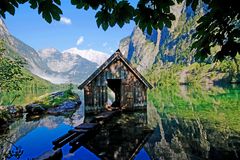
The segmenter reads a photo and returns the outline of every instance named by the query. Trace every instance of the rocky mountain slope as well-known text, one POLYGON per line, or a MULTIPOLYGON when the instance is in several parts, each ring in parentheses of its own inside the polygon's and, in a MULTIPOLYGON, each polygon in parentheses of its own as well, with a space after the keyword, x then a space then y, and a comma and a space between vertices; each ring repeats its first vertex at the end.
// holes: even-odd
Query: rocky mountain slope
POLYGON ((1 40, 4 40, 8 50, 12 50, 13 52, 18 53, 20 57, 25 58, 28 63, 28 65, 26 66, 32 73, 37 75, 41 73, 42 68, 46 67, 42 62, 41 58, 39 57, 37 52, 32 48, 16 38, 10 34, 3 20, 1 18, 0 21, 0 34, 1 40))
POLYGON ((193 11, 190 7, 184 7, 184 2, 181 4, 176 4, 171 8, 176 18, 176 19, 172 24, 171 28, 162 27, 164 28, 161 30, 153 30, 151 36, 141 30, 136 26, 131 35, 121 40, 119 47, 122 52, 140 72, 144 73, 150 82, 156 86, 159 85, 176 84, 217 84, 219 85, 229 83, 239 83, 240 81, 239 66, 240 58, 238 54, 236 62, 229 59, 226 59, 220 63, 212 63, 211 58, 200 64, 194 59, 195 51, 190 49, 194 41, 193 37, 198 19, 207 12, 207 6, 201 2, 199 3, 195 13, 193 11))
POLYGON ((49 48, 51 49, 45 49, 38 52, 34 50, 34 49, 23 42, 19 40, 10 34, 7 28, 2 19, 0 19, 0 39, 4 40, 5 43, 8 50, 17 54, 11 55, 8 56, 18 56, 26 60, 27 62, 26 68, 31 72, 36 75, 53 83, 70 83, 68 82, 79 84, 89 76, 92 72, 96 70, 99 65, 108 58, 105 54, 96 51, 92 51, 80 52, 80 50, 75 49, 70 49, 62 53, 61 53, 55 49, 49 48), (84 58, 80 55, 83 55, 87 58, 84 58), (73 53, 69 52, 71 51, 76 51, 73 53))
POLYGON ((190 7, 184 7, 184 2, 181 4, 175 4, 171 9, 175 15, 176 19, 172 24, 171 28, 164 27, 161 31, 159 30, 153 30, 151 35, 147 34, 146 32, 142 32, 138 27, 135 27, 131 35, 127 37, 120 41, 119 48, 132 63, 136 65, 138 70, 142 72, 149 68, 155 63, 159 63, 163 65, 168 62, 177 63, 182 63, 187 64, 193 62, 193 54, 190 50, 190 45, 192 42, 192 34, 194 33, 196 25, 197 25, 197 21, 201 15, 205 12, 205 8, 204 4, 200 4, 195 15, 190 7))
POLYGON ((39 51, 38 53, 42 60, 44 64, 46 64, 50 71, 50 74, 48 71, 48 73, 53 76, 44 77, 47 79, 56 83, 79 83, 86 79, 89 75, 97 69, 98 64, 90 61, 76 54, 74 54, 67 52, 62 53, 56 49, 54 48, 47 48, 49 49, 44 49, 39 51))

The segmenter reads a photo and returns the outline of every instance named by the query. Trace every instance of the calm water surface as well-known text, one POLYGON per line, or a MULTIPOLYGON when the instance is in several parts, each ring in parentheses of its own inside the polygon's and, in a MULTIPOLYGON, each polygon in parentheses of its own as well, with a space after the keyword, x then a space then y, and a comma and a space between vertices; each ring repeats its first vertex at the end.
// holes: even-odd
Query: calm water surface
MULTIPOLYGON (((115 117, 100 130, 99 133, 86 144, 80 147, 73 153, 69 153, 71 146, 65 145, 62 149, 64 155, 62 159, 79 159, 83 160, 108 159, 127 159, 134 155, 134 159, 140 160, 159 159, 240 159, 240 90, 239 86, 202 88, 182 86, 175 87, 154 89, 149 95, 149 104, 147 113, 138 112, 130 114, 123 114, 115 117), (150 128, 154 131, 151 134, 146 131, 146 127, 150 128)), ((31 120, 26 116, 11 124, 0 137, 0 153, 3 158, 11 150, 16 152, 16 147, 21 147, 23 153, 19 159, 30 159, 39 157, 49 153, 53 149, 52 141, 62 135, 75 126, 81 124, 84 120, 82 106, 74 114, 69 117, 57 116, 45 116, 35 120, 31 120)), ((17 159, 13 155, 10 159, 17 159)))

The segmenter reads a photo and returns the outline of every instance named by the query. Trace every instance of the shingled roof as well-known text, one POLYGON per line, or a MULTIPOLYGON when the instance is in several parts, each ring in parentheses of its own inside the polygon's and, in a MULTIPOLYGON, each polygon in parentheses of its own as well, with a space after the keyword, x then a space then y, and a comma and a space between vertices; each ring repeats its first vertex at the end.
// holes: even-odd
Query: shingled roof
POLYGON ((85 80, 82 84, 78 86, 78 89, 82 89, 87 85, 103 71, 116 59, 120 59, 123 63, 124 65, 128 67, 128 68, 142 83, 147 87, 151 89, 152 87, 152 85, 137 71, 130 63, 122 54, 119 49, 115 52, 115 53, 106 60, 94 73, 85 80))

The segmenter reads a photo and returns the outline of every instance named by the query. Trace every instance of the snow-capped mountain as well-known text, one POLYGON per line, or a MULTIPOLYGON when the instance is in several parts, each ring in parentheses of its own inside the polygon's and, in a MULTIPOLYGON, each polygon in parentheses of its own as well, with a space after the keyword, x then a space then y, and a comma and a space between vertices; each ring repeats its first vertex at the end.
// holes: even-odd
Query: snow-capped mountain
POLYGON ((54 80, 55 82, 57 81, 62 83, 64 83, 60 81, 61 79, 67 82, 78 83, 82 81, 87 78, 90 74, 96 70, 98 65, 97 64, 79 56, 79 55, 67 52, 63 53, 54 48, 46 48, 48 49, 43 49, 38 52, 39 56, 43 59, 42 60, 53 73, 54 71, 54 78, 48 79, 50 80, 54 80))
MULTIPOLYGON (((73 83, 78 84, 85 80, 89 75, 97 69, 98 64, 90 61, 82 57, 78 54, 74 54, 69 52, 63 53, 60 52, 56 49, 52 48, 44 49, 38 52, 31 47, 20 40, 11 35, 6 26, 3 20, 0 17, 0 39, 3 39, 6 46, 7 50, 16 53, 17 57, 20 57, 26 60, 27 65, 24 67, 32 73, 36 75, 53 83, 69 83, 69 82, 73 83)), ((94 51, 96 58, 98 51, 94 51)), ((101 56, 102 58, 102 53, 100 52, 101 56)), ((6 56, 12 56, 11 54, 6 56)))
POLYGON ((52 71, 59 72, 66 72, 70 70, 77 63, 77 59, 80 58, 81 60, 81 57, 77 57, 76 55, 65 53, 64 54, 58 51, 57 49, 53 48, 45 48, 47 49, 43 49, 39 51, 38 50, 39 55, 42 59, 52 71))
POLYGON ((108 59, 109 55, 106 54, 102 52, 91 49, 87 50, 80 50, 77 48, 72 48, 68 49, 62 52, 65 53, 70 53, 81 56, 82 57, 92 62, 94 62, 98 64, 99 66, 108 59))

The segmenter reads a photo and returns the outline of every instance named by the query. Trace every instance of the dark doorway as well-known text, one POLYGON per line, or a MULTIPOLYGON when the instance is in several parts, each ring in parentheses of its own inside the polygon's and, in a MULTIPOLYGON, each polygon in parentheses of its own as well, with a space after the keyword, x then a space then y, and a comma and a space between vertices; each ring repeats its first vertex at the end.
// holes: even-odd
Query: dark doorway
POLYGON ((120 107, 121 95, 121 79, 108 79, 107 82, 108 82, 108 86, 115 94, 115 100, 112 104, 111 106, 114 107, 120 107))

